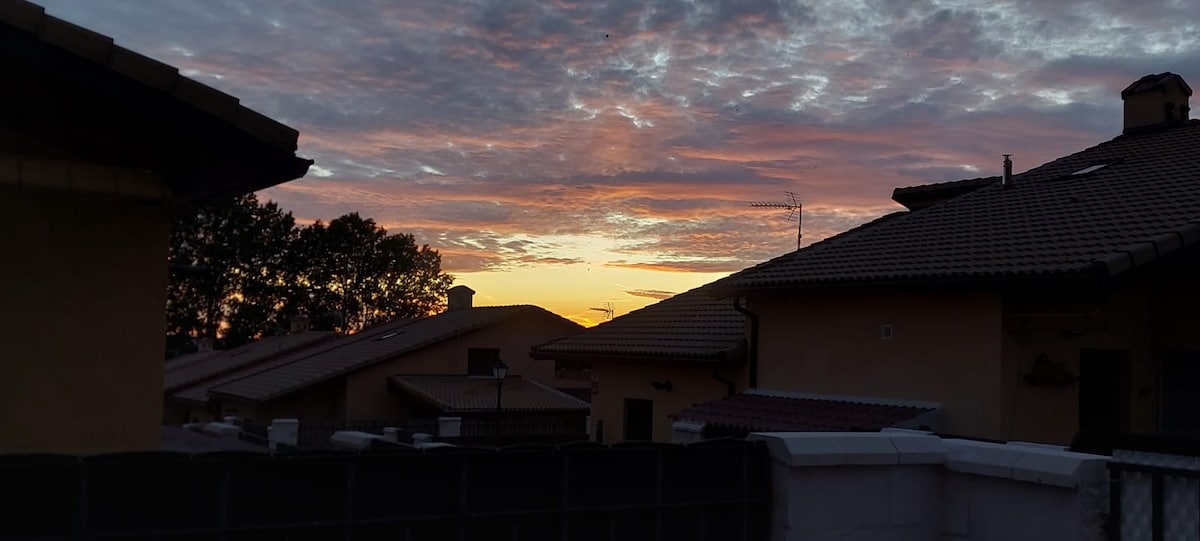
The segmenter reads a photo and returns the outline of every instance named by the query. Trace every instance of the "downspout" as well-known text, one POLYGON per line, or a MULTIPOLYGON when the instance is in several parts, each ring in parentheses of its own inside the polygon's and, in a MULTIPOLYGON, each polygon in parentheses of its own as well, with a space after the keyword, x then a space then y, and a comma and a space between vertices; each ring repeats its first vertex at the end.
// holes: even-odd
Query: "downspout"
POLYGON ((757 353, 759 338, 759 324, 758 315, 748 309, 742 305, 743 297, 734 297, 733 302, 733 308, 747 317, 750 323, 750 337, 748 347, 749 366, 748 369, 748 387, 752 389, 757 388, 758 357, 757 353))

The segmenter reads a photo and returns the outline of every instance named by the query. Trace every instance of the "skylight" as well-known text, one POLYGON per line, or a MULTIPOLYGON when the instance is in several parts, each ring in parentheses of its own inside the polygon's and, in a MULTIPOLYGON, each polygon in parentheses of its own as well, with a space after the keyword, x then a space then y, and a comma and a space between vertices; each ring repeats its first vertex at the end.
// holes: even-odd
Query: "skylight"
POLYGON ((1071 173, 1072 176, 1083 175, 1091 173, 1099 170, 1109 165, 1110 164, 1104 163, 1102 164, 1092 165, 1074 172, 1075 173, 1071 173))

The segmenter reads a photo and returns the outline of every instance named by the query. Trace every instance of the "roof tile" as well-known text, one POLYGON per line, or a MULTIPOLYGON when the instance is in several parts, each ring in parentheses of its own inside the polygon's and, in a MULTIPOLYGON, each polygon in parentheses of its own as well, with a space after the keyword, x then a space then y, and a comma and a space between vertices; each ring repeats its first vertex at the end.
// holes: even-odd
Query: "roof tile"
POLYGON ((892 426, 922 414, 933 411, 937 408, 914 405, 903 405, 886 401, 870 402, 848 397, 844 399, 789 397, 782 394, 762 394, 751 391, 700 404, 671 415, 671 419, 698 422, 717 427, 760 432, 785 431, 873 431, 892 426))
POLYGON ((744 339, 744 316, 733 308, 731 301, 714 299, 707 288, 701 287, 672 297, 598 325, 578 334, 533 347, 532 356, 545 359, 570 356, 587 356, 713 360, 740 355, 744 339))
POLYGON ((466 333, 521 315, 539 314, 548 317, 563 319, 539 307, 528 305, 479 307, 450 311, 421 319, 387 323, 338 340, 333 345, 287 363, 212 388, 210 392, 260 402, 269 400, 354 370, 466 333))
POLYGON ((713 284, 724 293, 755 288, 815 286, 844 282, 898 281, 1092 275, 1102 268, 1111 276, 1156 258, 1170 248, 1156 243, 1170 234, 1189 246, 1197 242, 1195 233, 1200 222, 1200 121, 1194 120, 1177 127, 1149 133, 1122 136, 1015 176, 1011 190, 994 183, 918 211, 896 213, 740 272, 713 284), (1072 173, 1102 162, 1108 166, 1080 176, 1072 173))
MULTIPOLYGON (((498 382, 490 377, 451 376, 396 375, 388 379, 394 388, 411 395, 447 413, 484 412, 497 410, 498 382)), ((504 381, 501 395, 501 411, 588 411, 590 407, 587 402, 540 383, 517 376, 509 376, 504 381)))

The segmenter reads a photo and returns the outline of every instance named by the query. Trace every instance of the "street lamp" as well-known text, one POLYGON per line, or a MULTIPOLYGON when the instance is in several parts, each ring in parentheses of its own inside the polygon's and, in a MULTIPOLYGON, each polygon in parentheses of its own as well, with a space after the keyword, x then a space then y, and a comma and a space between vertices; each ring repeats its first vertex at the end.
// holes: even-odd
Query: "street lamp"
POLYGON ((503 361, 498 359, 496 364, 492 367, 492 376, 497 382, 496 424, 496 434, 497 440, 499 440, 500 432, 502 389, 503 384, 508 372, 508 367, 503 361))

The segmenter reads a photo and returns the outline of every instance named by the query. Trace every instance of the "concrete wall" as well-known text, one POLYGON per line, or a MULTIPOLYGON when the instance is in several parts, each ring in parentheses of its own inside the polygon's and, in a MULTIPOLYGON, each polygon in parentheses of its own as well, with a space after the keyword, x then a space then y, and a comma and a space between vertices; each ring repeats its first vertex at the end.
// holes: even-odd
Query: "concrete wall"
POLYGON ((793 391, 938 402, 944 403, 943 431, 979 437, 1001 437, 1006 433, 1005 418, 999 406, 1003 402, 1001 362, 1002 305, 998 294, 914 294, 884 293, 862 294, 834 294, 751 296, 750 308, 761 316, 759 383, 770 388, 793 391), (881 326, 890 324, 893 334, 889 340, 882 337, 881 326))
POLYGON ((9 171, 10 161, 0 160, 0 274, 0 381, 0 452, 51 452, 84 453, 154 449, 159 446, 161 413, 169 210, 164 202, 73 189, 74 184, 105 181, 102 174, 92 178, 63 166, 60 175, 42 175, 61 184, 56 190, 13 183, 8 173, 40 167, 30 162, 9 171))
MULTIPOLYGON (((603 421, 603 442, 610 443, 622 441, 624 432, 624 400, 628 398, 653 400, 653 441, 672 442, 671 421, 668 416, 699 403, 720 399, 728 395, 727 386, 713 379, 713 371, 718 365, 711 363, 687 363, 603 361, 593 363, 593 374, 597 384, 597 392, 592 396, 591 417, 593 436, 596 421, 603 421), (651 385, 652 381, 667 381, 672 381, 672 391, 656 390, 651 385)), ((723 377, 736 381, 736 391, 745 387, 744 366, 722 369, 723 377)))
POLYGON ((1016 443, 1002 444, 942 439, 928 434, 891 430, 879 433, 779 433, 751 434, 750 439, 766 441, 772 457, 772 540, 980 540, 995 541, 1017 539, 1104 540, 1102 525, 1107 507, 1107 457, 1072 453, 1050 447, 1016 443))

